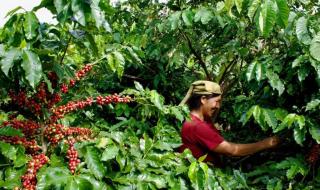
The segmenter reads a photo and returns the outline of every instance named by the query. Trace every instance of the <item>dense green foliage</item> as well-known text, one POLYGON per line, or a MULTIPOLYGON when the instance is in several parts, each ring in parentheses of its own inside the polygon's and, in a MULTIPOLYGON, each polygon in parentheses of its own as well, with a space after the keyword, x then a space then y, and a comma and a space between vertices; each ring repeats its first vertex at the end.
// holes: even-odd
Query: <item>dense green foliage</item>
MULTIPOLYGON (((217 1, 173 0, 163 3, 157 1, 139 0, 110 2, 106 0, 43 0, 33 11, 17 12, 19 8, 8 12, 8 21, 0 30, 0 136, 23 136, 22 131, 3 126, 4 122, 9 121, 13 117, 41 122, 46 121, 51 116, 47 109, 42 108, 39 114, 12 105, 9 90, 25 90, 30 95, 35 93, 43 81, 51 93, 56 92, 54 85, 47 75, 52 72, 57 73, 59 83, 66 83, 75 77, 73 73, 84 65, 93 63, 93 69, 90 74, 66 93, 58 105, 64 105, 68 102, 104 94, 119 93, 133 97, 132 103, 92 107, 71 113, 58 120, 59 125, 88 127, 95 133, 92 140, 75 143, 81 161, 74 174, 69 171, 66 157, 68 145, 62 141, 55 147, 47 152, 42 149, 51 160, 37 172, 37 189, 247 189, 320 189, 319 147, 315 150, 309 150, 320 142, 320 3, 307 0, 224 0, 217 1), (189 115, 186 107, 177 106, 193 80, 206 79, 218 82, 223 88, 223 106, 216 121, 222 124, 222 132, 226 139, 236 142, 253 142, 275 133, 281 137, 282 143, 278 148, 242 158, 224 157, 225 168, 214 168, 202 162, 203 158, 195 160, 188 151, 181 154, 175 151, 181 143, 179 133, 182 122, 189 115), (49 9, 58 20, 58 24, 40 23, 34 12, 43 7, 49 9)), ((21 178, 26 172, 31 157, 22 145, 13 145, 0 141, 0 187, 6 189, 22 186, 21 178)))

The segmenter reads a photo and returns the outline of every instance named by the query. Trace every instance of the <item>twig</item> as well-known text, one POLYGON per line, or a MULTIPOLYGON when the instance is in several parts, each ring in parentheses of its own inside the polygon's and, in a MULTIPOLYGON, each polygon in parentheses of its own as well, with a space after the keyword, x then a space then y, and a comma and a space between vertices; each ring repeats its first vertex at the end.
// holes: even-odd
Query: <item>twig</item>
POLYGON ((206 75, 207 80, 212 80, 212 78, 211 78, 206 66, 206 64, 203 60, 201 54, 200 54, 195 50, 189 37, 180 29, 179 30, 179 31, 187 41, 189 47, 192 54, 194 54, 194 55, 197 59, 200 65, 204 70, 206 75))

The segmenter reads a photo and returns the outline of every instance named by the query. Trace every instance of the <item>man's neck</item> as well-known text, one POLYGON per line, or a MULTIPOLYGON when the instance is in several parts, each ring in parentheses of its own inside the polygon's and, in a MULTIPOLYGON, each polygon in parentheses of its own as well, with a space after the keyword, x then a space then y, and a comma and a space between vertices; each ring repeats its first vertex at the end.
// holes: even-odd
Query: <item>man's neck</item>
POLYGON ((201 111, 199 110, 192 110, 190 113, 195 116, 199 118, 200 120, 204 121, 204 117, 201 111))

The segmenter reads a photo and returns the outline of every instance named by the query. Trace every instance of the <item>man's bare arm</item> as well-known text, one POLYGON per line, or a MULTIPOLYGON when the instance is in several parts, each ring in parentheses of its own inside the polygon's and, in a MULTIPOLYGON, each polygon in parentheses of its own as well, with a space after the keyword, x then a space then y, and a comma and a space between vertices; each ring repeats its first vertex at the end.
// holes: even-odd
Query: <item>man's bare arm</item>
POLYGON ((224 141, 221 143, 215 148, 212 151, 223 154, 234 156, 244 156, 252 154, 260 151, 266 149, 274 147, 279 143, 279 138, 275 136, 271 137, 270 137, 258 142, 254 143, 242 144, 238 144, 226 141, 224 141))

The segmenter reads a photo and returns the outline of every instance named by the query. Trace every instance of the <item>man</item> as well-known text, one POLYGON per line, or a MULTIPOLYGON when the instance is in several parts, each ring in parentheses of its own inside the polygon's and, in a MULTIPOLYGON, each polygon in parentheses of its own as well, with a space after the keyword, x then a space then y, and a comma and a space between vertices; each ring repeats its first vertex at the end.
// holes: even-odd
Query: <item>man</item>
POLYGON ((262 150, 268 149, 274 147, 278 144, 279 140, 277 136, 270 137, 255 143, 243 144, 239 144, 226 141, 212 123, 212 118, 217 112, 221 105, 221 98, 222 92, 220 86, 216 83, 209 81, 195 81, 191 86, 187 94, 180 104, 181 105, 187 103, 190 110, 191 121, 184 121, 181 132, 181 136, 183 144, 180 148, 180 152, 187 148, 190 149, 194 157, 198 158, 206 154, 207 154, 205 161, 209 162, 217 166, 221 165, 219 154, 234 156, 243 156, 252 154, 262 150))

